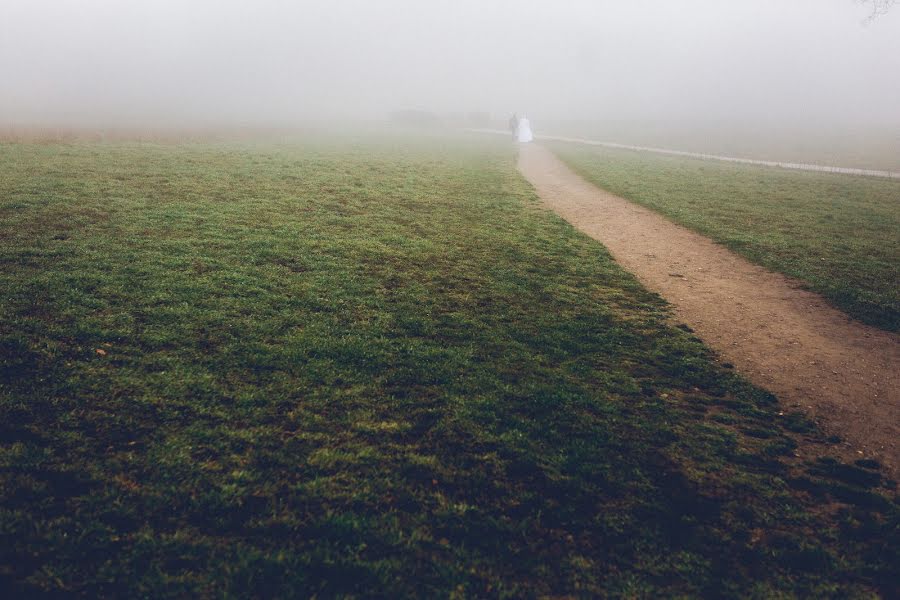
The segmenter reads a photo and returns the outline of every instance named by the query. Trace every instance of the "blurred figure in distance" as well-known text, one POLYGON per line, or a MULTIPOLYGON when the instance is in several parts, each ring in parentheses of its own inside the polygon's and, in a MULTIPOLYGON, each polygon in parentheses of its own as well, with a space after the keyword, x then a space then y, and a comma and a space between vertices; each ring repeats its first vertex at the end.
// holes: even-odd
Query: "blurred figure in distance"
POLYGON ((528 117, 524 116, 518 121, 517 132, 517 138, 518 142, 530 142, 533 140, 533 136, 528 117))

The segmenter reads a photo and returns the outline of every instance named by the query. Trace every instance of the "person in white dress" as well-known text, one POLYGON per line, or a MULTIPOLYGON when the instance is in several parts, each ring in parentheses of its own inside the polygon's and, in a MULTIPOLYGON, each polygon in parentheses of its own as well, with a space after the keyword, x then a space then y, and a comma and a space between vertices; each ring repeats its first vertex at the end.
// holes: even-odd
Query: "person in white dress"
POLYGON ((524 116, 519 119, 518 125, 517 138, 518 142, 530 142, 533 140, 533 136, 528 117, 524 116))

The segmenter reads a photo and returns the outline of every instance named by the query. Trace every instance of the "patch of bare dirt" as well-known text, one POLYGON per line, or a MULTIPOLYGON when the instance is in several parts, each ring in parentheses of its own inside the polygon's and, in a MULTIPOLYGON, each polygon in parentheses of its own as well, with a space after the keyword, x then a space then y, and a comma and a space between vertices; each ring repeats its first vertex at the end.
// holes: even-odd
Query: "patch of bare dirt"
MULTIPOLYGON (((689 326, 726 361, 754 383, 776 394, 784 408, 802 410, 829 432, 843 438, 843 455, 878 459, 896 479, 900 461, 900 336, 855 322, 796 281, 753 264, 711 240, 667 220, 663 216, 604 191, 582 179, 546 149, 535 143, 521 146, 518 169, 530 181, 546 204, 577 228, 605 245, 622 266, 637 276, 647 288, 658 293, 673 305, 677 318, 689 326)), ((816 455, 817 449, 800 447, 800 454, 816 455)))

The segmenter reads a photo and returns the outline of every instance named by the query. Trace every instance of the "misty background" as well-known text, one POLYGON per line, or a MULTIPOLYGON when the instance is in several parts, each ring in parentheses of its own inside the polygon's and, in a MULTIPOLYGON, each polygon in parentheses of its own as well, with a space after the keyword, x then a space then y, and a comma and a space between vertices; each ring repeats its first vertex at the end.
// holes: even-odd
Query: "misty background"
POLYGON ((733 123, 900 131, 900 7, 866 24, 872 6, 851 0, 646 0, 638 3, 621 0, 390 0, 254 1, 218 0, 0 0, 0 126, 281 126, 313 120, 382 119, 393 109, 419 109, 442 113, 488 112, 499 120, 516 111, 538 124, 582 122, 733 123))

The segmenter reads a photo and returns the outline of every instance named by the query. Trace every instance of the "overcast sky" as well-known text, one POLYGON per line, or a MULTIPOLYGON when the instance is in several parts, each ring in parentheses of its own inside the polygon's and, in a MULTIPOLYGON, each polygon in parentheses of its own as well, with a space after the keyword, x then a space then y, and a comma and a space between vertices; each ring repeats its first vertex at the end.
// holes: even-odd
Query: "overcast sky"
POLYGON ((380 117, 395 108, 421 108, 444 112, 486 111, 502 116, 514 111, 545 119, 715 119, 900 123, 900 6, 866 26, 862 23, 871 9, 851 0, 89 0, 0 0, 0 125, 27 123, 83 124, 214 123, 272 124, 319 117, 380 117))

